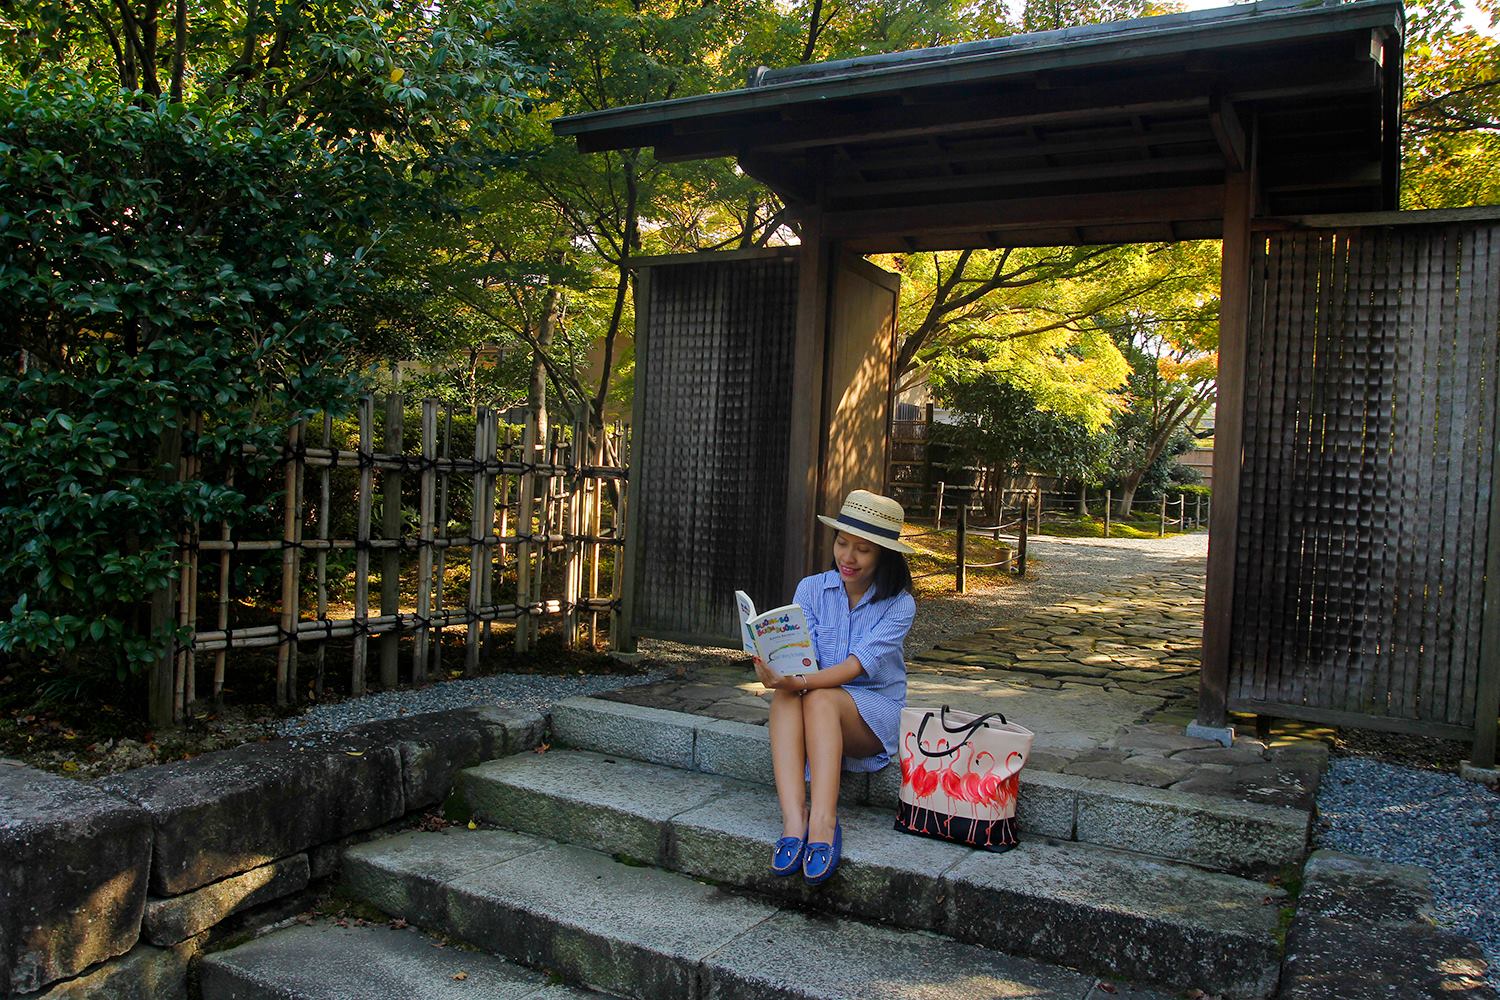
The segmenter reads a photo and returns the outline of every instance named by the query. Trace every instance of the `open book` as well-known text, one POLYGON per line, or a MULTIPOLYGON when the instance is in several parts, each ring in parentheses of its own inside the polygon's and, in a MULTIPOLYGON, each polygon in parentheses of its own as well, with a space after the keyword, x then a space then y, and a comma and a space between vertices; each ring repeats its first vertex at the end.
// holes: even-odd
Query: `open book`
POLYGON ((795 603, 757 614, 750 598, 743 591, 735 591, 742 628, 742 646, 747 654, 759 657, 778 676, 808 674, 819 670, 811 632, 801 607, 795 603))

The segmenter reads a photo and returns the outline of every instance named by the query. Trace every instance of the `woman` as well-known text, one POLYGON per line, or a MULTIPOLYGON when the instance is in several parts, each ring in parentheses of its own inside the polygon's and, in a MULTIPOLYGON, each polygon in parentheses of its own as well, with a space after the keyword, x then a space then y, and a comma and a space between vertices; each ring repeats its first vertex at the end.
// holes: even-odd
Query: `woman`
POLYGON ((774 691, 769 723, 776 788, 784 822, 783 835, 773 850, 772 871, 790 876, 800 868, 807 882, 817 885, 833 874, 841 854, 841 834, 836 812, 842 765, 853 771, 878 771, 896 754, 901 709, 904 705, 906 680, 902 646, 916 611, 905 554, 914 550, 899 540, 905 512, 897 501, 858 489, 848 495, 836 519, 819 515, 819 520, 835 529, 833 569, 801 580, 794 599, 806 615, 818 655, 819 671, 806 675, 777 677, 757 658, 754 665, 761 683, 774 691), (804 783, 811 778, 810 807, 804 783))

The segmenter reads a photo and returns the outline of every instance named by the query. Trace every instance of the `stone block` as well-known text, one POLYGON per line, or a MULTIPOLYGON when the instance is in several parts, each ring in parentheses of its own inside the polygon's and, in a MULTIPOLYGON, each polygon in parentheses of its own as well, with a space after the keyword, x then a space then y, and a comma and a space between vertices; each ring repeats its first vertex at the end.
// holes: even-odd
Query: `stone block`
POLYGON ((444 887, 454 879, 542 850, 547 843, 521 834, 500 831, 454 828, 431 832, 410 832, 348 849, 341 867, 341 883, 351 895, 393 916, 399 916, 428 929, 441 930, 448 927, 448 901, 444 887))
POLYGON ((1432 899, 1426 869, 1385 863, 1331 851, 1317 851, 1308 859, 1297 912, 1288 933, 1281 997, 1285 1000, 1362 1000, 1369 997, 1495 1000, 1500 994, 1484 982, 1486 962, 1478 946, 1469 938, 1433 925, 1431 918, 1432 899))
POLYGON ((493 737, 500 740, 499 751, 491 756, 510 755, 533 749, 546 741, 549 734, 549 718, 541 713, 524 709, 496 706, 487 706, 470 710, 485 725, 490 728, 493 737))
POLYGON ((1257 882, 1083 844, 1053 845, 1027 842, 1000 858, 976 853, 946 874, 947 932, 964 941, 1106 975, 1246 997, 1264 997, 1274 988, 1280 961, 1276 932, 1280 892, 1257 882))
POLYGON ((524 964, 552 969, 565 979, 609 994, 645 998, 695 996, 700 964, 730 941, 773 915, 775 907, 657 869, 622 865, 599 854, 574 847, 559 846, 460 878, 447 885, 450 920, 446 929, 479 946, 499 951, 524 964))
POLYGON ((767 784, 774 784, 769 733, 765 727, 739 722, 721 720, 699 725, 695 753, 695 766, 698 771, 767 784))
POLYGON ((921 998, 925 1000, 972 1000, 976 998, 1029 998, 1033 1000, 1078 1000, 1087 994, 1094 980, 1071 970, 1049 966, 936 937, 846 921, 836 922, 786 910, 735 938, 703 963, 704 989, 700 995, 718 1000, 869 1000, 876 998, 921 998))
POLYGON ((1181 860, 1207 868, 1235 872, 1262 872, 1301 862, 1306 853, 1310 812, 1170 789, 1159 789, 1089 779, 1078 791, 1076 839, 1181 860))
POLYGON ((683 713, 586 697, 566 699, 552 707, 552 727, 555 740, 562 745, 686 769, 694 769, 694 745, 699 718, 683 713))
POLYGON ((773 795, 760 787, 743 785, 672 820, 672 850, 667 867, 718 884, 732 885, 818 909, 831 909, 856 916, 924 929, 936 929, 940 926, 943 873, 968 856, 968 850, 950 844, 916 837, 895 830, 891 812, 850 808, 841 811, 842 857, 837 876, 821 886, 810 887, 799 877, 777 877, 768 870, 771 846, 782 833, 781 811, 773 795))
POLYGON ((400 754, 405 811, 410 812, 442 803, 452 789, 458 770, 519 750, 511 745, 525 742, 533 731, 541 731, 545 718, 538 713, 510 712, 499 709, 443 711, 369 723, 349 730, 349 735, 378 746, 395 746, 400 754))
POLYGON ((151 818, 141 807, 95 786, 12 764, 0 765, 0 993, 34 991, 51 982, 76 975, 102 960, 125 954, 136 944, 145 903, 152 842, 151 818))
MULTIPOLYGON (((231 949, 206 956, 199 970, 205 997, 241 1000, 415 1000, 536 1000, 547 989, 545 975, 480 952, 446 947, 415 930, 373 926, 340 927, 327 921, 280 930, 231 949)), ((558 986, 556 995, 586 1000, 584 993, 558 986)))
POLYGON ((1028 768, 1022 770, 1017 804, 1017 823, 1022 833, 1064 840, 1076 839, 1077 800, 1080 789, 1092 786, 1088 779, 1061 773, 1028 768))
POLYGON ((174 896, 362 830, 378 827, 405 814, 401 748, 351 734, 323 733, 288 740, 246 745, 179 762, 144 768, 100 780, 97 785, 135 802, 150 813, 154 829, 150 889, 159 896, 174 896))
MULTIPOLYGON (((668 824, 671 818, 724 794, 729 782, 716 776, 664 768, 625 758, 615 758, 584 751, 555 749, 544 755, 531 754, 498 760, 464 771, 460 777, 463 794, 477 815, 500 826, 649 863, 659 863, 666 853, 668 824)), ((768 789, 763 796, 775 800, 768 789)))
POLYGON ((189 965, 201 951, 207 935, 202 935, 164 949, 142 942, 122 957, 110 960, 75 978, 56 983, 45 992, 31 996, 28 1000, 189 1000, 189 965))
POLYGON ((147 901, 143 927, 146 938, 155 945, 174 945, 207 930, 233 914, 302 891, 309 883, 308 855, 299 854, 200 888, 179 896, 163 899, 152 898, 147 901))

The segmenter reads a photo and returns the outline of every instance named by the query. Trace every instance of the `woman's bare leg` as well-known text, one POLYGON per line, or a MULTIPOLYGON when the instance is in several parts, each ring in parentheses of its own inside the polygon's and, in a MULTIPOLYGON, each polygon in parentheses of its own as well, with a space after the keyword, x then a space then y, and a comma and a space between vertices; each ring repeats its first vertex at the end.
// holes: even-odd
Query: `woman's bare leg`
POLYGON ((804 731, 803 695, 786 690, 774 690, 771 704, 769 728, 773 758, 773 770, 778 799, 783 816, 783 836, 803 837, 806 833, 807 811, 805 768, 807 758, 804 731))
MULTIPOLYGON (((858 757, 874 755, 883 749, 882 744, 859 715, 852 697, 842 687, 811 690, 802 698, 807 752, 812 786, 808 836, 809 842, 831 843, 837 816, 837 802, 844 753, 858 757)), ((776 778, 780 786, 779 770, 776 778)))

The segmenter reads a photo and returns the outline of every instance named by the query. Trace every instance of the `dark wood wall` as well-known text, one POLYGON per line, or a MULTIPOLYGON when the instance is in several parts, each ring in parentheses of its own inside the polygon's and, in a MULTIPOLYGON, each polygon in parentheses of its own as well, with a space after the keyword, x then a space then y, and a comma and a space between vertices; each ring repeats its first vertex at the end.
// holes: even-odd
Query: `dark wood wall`
POLYGON ((732 592, 744 588, 761 608, 786 602, 781 587, 786 525, 787 457, 798 273, 795 251, 754 254, 729 254, 652 264, 640 269, 637 288, 637 380, 630 482, 632 570, 625 610, 637 634, 732 642, 739 633, 732 592))
MULTIPOLYGON (((1228 692, 1230 709, 1463 738, 1474 733, 1482 656, 1480 646, 1496 431, 1497 342, 1500 327, 1500 221, 1458 224, 1379 226, 1258 234, 1253 242, 1234 605, 1228 692)), ((1492 726, 1496 705, 1484 706, 1492 726)))

